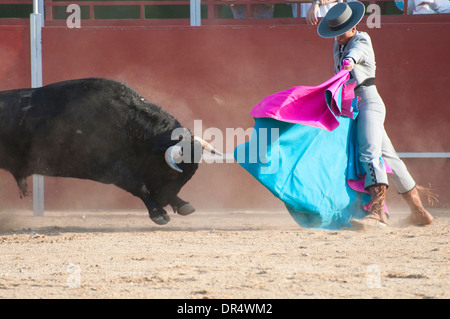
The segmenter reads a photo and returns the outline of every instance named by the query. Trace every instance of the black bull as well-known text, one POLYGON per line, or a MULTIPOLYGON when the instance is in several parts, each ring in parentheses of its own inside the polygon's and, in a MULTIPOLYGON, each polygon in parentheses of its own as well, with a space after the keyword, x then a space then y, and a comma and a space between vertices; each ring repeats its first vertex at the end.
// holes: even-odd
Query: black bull
POLYGON ((176 213, 183 215, 191 214, 195 209, 177 196, 183 185, 191 179, 198 167, 198 155, 203 147, 215 152, 205 141, 192 136, 189 130, 183 128, 175 118, 159 107, 151 103, 130 88, 118 82, 102 79, 81 79, 56 83, 34 89, 22 89, 0 92, 0 167, 10 172, 17 182, 21 195, 27 195, 26 178, 33 174, 94 180, 106 184, 112 184, 140 198, 147 208, 151 219, 158 224, 166 224, 170 219, 163 207, 170 205, 176 213))

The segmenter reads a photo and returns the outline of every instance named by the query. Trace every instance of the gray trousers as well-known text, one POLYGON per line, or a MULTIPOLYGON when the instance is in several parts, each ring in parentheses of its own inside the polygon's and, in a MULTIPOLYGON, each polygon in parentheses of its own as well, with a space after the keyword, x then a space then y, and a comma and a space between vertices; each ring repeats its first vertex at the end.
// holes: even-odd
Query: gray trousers
POLYGON ((393 174, 389 174, 389 178, 399 193, 405 193, 413 189, 416 185, 414 180, 408 171, 404 163, 397 154, 385 130, 384 125, 386 110, 384 103, 377 91, 376 86, 373 85, 368 87, 361 87, 355 90, 355 94, 361 98, 358 104, 359 113, 356 119, 357 141, 358 139, 360 161, 366 174, 364 184, 365 188, 373 185, 380 184, 389 185, 388 178, 383 160, 385 160, 389 167, 393 170, 393 174))

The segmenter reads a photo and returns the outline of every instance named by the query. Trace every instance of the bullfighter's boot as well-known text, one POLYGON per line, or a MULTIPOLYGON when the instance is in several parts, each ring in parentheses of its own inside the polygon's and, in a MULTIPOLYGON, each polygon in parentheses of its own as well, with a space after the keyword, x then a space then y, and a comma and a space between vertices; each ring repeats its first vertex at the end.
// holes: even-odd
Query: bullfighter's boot
POLYGON ((419 194, 419 189, 427 194, 430 202, 432 202, 430 199, 437 200, 436 195, 432 194, 422 187, 420 186, 416 186, 410 191, 406 193, 402 194, 403 197, 407 203, 410 208, 411 213, 408 219, 410 223, 420 226, 429 225, 432 223, 433 219, 432 215, 424 208, 419 194))
POLYGON ((357 229, 361 229, 369 227, 380 228, 387 228, 388 224, 387 216, 385 210, 386 196, 387 186, 383 184, 369 186, 367 189, 370 195, 371 200, 368 215, 361 219, 352 219, 351 224, 357 229))

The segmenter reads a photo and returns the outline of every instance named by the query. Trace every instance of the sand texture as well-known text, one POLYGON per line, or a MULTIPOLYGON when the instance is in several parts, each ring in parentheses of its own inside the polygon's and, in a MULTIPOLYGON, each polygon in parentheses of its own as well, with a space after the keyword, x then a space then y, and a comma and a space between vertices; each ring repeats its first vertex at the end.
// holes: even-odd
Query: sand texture
POLYGON ((30 211, 0 212, 0 298, 186 298, 190 299, 213 298, 284 298, 450 298, 449 269, 449 237, 450 211, 443 209, 430 210, 435 217, 434 225, 425 227, 405 226, 401 222, 408 212, 393 212, 390 228, 380 231, 325 231, 300 228, 286 211, 205 211, 186 216, 171 215, 172 219, 168 225, 160 226, 153 224, 144 211, 115 212, 46 212, 44 217, 34 217, 30 211))

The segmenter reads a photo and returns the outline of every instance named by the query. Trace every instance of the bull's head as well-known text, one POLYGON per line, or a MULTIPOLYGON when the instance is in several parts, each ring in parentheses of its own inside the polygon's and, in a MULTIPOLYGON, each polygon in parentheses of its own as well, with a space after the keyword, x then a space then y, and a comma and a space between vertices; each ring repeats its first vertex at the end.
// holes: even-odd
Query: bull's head
POLYGON ((170 168, 171 168, 181 173, 184 171, 176 164, 182 162, 192 163, 193 162, 198 163, 202 154, 198 150, 200 146, 202 150, 206 150, 215 155, 223 156, 223 154, 212 146, 211 144, 196 135, 191 138, 191 142, 181 142, 168 148, 165 153, 165 159, 170 168), (195 147, 189 147, 188 143, 194 146, 195 147))

